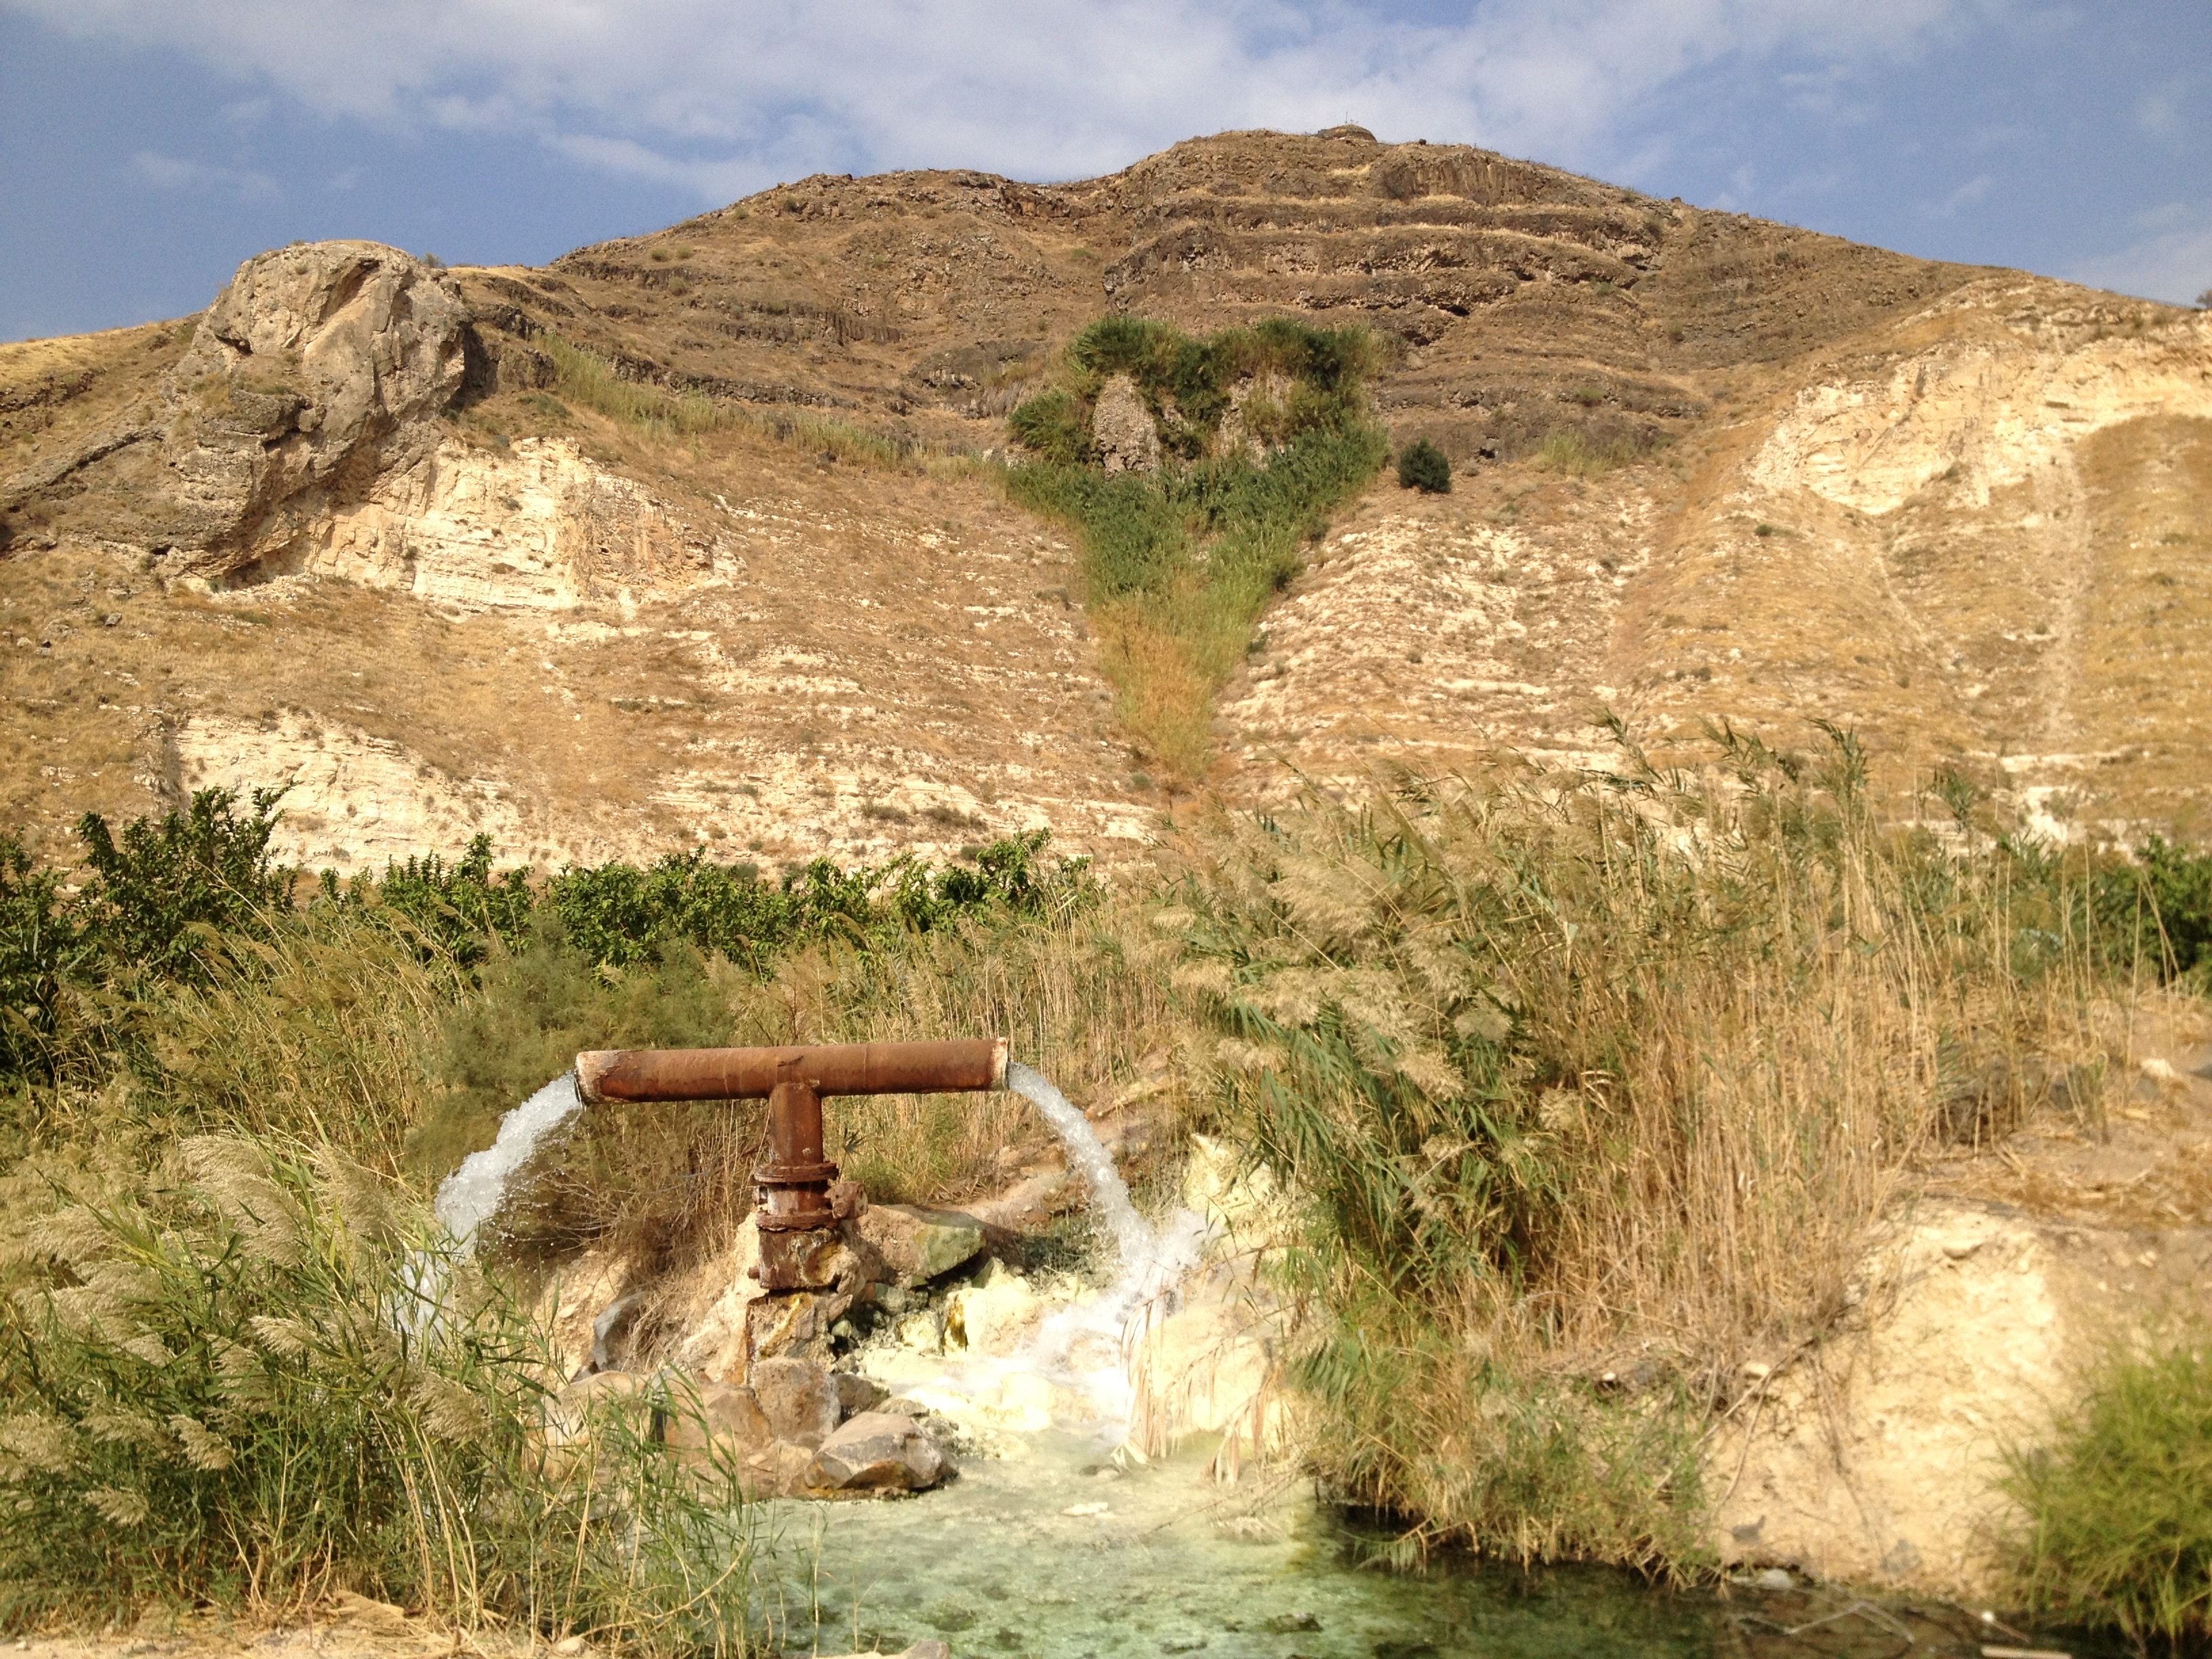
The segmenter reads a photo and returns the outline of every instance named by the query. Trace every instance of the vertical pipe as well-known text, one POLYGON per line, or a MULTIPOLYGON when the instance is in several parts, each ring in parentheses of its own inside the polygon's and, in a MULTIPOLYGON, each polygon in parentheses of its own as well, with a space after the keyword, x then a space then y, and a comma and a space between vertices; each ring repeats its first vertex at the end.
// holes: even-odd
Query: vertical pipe
POLYGON ((833 1224, 828 1191, 838 1171, 824 1157, 822 1102, 817 1091, 803 1083, 784 1082, 773 1088, 769 1099, 769 1160, 757 1173, 761 1200, 759 1219, 763 1231, 807 1230, 833 1224))

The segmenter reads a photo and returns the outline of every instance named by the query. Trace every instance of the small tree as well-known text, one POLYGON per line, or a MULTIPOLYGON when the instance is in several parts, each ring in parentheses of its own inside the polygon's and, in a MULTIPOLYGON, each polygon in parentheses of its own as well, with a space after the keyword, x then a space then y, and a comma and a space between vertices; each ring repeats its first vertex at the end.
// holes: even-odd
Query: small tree
POLYGON ((2196 307, 2200 309, 2212 310, 2212 288, 2208 288, 2198 295, 2195 302, 2196 307))
POLYGON ((1427 439, 1418 439, 1401 452, 1398 462, 1397 475, 1401 486, 1428 493, 1447 493, 1452 489, 1450 464, 1440 449, 1427 439))

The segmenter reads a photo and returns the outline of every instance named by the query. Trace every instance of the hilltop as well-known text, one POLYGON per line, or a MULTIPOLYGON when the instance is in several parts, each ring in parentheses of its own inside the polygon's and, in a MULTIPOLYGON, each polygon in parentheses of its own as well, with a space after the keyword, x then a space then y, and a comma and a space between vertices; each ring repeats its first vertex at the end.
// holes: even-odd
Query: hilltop
POLYGON ((1634 192, 1463 146, 1382 143, 1350 128, 1194 139, 1102 179, 1039 186, 966 171, 810 178, 652 234, 585 247, 541 269, 434 270, 369 244, 326 244, 265 257, 202 319, 0 349, 0 629, 7 638, 0 783, 14 820, 50 835, 87 807, 135 814, 206 782, 288 781, 293 852, 349 869, 491 830, 508 854, 551 863, 705 844, 726 857, 939 852, 1032 825, 1087 851, 1134 850, 1192 787, 1256 799, 1304 776, 1350 786, 1380 767, 1464 768, 1502 750, 1577 761, 1607 748, 1600 708, 1624 716, 1654 751, 1719 718, 1794 744, 1821 720, 1856 728, 1901 778, 1949 775, 2045 826, 2202 829, 2212 620, 2212 325, 2200 316, 2008 272, 1930 262, 1634 192), (1012 410, 1054 381, 1071 339, 1110 313, 1206 333, 1275 317, 1371 330, 1382 352, 1369 392, 1393 444, 1430 439, 1455 465, 1453 493, 1417 495, 1385 473, 1329 526, 1220 698, 1210 769, 1165 766, 1115 713, 1069 533, 1011 506, 998 480, 1012 410))

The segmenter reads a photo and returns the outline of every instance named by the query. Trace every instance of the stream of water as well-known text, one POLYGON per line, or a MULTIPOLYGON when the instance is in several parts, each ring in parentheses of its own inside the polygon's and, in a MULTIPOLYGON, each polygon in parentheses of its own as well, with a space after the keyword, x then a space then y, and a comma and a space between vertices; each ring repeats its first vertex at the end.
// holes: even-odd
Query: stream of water
MULTIPOLYGON (((1212 1479, 1204 1443, 1164 1461, 1117 1455, 1132 1401, 1125 1361, 1131 1321, 1171 1309, 1180 1284, 1204 1256, 1207 1231, 1198 1216, 1178 1211, 1156 1229, 1135 1210, 1122 1177, 1081 1112, 1040 1073, 1012 1063, 1007 1085, 1033 1103, 1060 1139, 1116 1255, 1109 1282, 1053 1307, 1014 1353, 1000 1356, 880 1352, 868 1367, 897 1390, 954 1415, 1023 1384, 1052 1400, 1049 1424, 993 1431, 950 1486, 906 1501, 765 1503, 757 1582, 774 1642, 785 1656, 897 1650, 921 1638, 945 1639, 955 1654, 1026 1659, 1118 1659, 1205 1653, 1207 1659, 1618 1659, 1725 1655, 1733 1659, 1975 1659, 1990 1632, 1960 1610, 1873 1602, 1809 1585, 1674 1593, 1607 1569, 1523 1571, 1462 1561, 1410 1572, 1376 1570, 1376 1547, 1297 1479, 1255 1474, 1227 1487, 1212 1479)), ((562 1076, 506 1115, 493 1146, 466 1159, 436 1196, 438 1219, 465 1248, 539 1145, 580 1109, 573 1076, 562 1076)))
POLYGON ((471 1244, 481 1224, 496 1212, 515 1173, 526 1164, 543 1139, 582 1109, 574 1073, 567 1073, 544 1085, 521 1104, 503 1115, 491 1147, 470 1155, 439 1188, 434 1206, 437 1220, 465 1248, 471 1244))

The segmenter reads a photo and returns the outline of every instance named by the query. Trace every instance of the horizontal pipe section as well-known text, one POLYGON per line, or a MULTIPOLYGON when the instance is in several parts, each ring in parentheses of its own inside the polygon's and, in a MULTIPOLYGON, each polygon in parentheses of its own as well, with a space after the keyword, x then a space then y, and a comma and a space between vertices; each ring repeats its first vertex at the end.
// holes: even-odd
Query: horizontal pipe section
POLYGON ((821 1096, 990 1091, 1005 1088, 1008 1045, 1003 1037, 955 1041, 861 1043, 803 1047, 588 1051, 578 1054, 575 1064, 580 1097, 588 1104, 617 1102, 692 1101, 767 1097, 779 1084, 802 1084, 821 1096))

